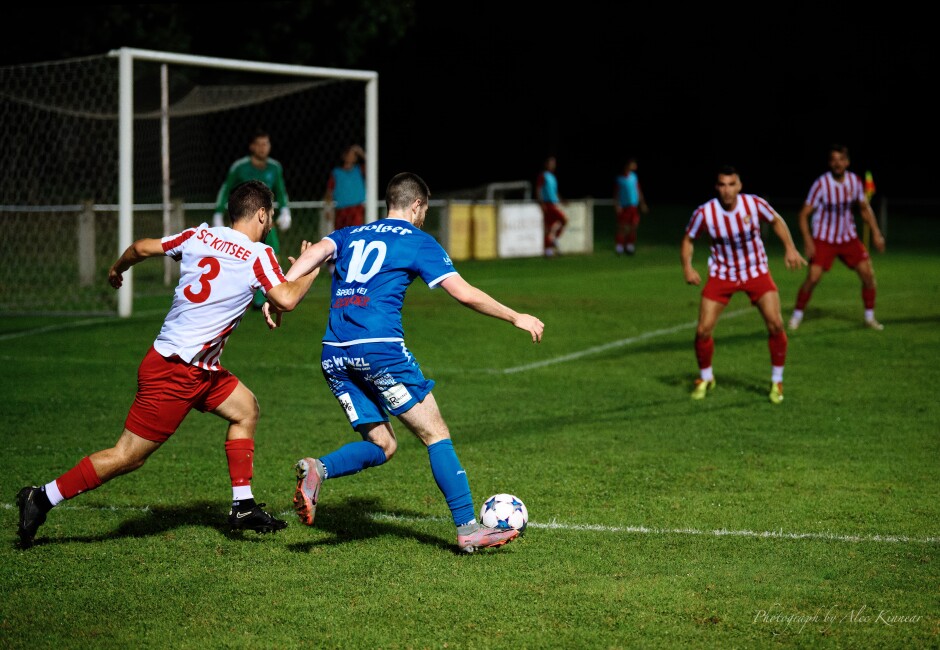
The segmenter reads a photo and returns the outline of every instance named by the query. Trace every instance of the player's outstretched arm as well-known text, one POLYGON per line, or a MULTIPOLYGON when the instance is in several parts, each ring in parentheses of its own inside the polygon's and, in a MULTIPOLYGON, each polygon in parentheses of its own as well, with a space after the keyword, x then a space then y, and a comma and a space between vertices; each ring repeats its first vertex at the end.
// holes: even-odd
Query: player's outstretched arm
POLYGON ((123 283, 123 273, 131 267, 144 259, 164 254, 161 239, 145 238, 133 242, 115 262, 109 269, 108 280, 112 287, 116 289, 121 287, 123 283))
POLYGON ((530 333, 533 342, 537 343, 541 341, 545 325, 537 317, 527 314, 521 314, 500 303, 484 292, 466 282, 461 276, 454 274, 441 281, 440 286, 450 295, 460 303, 482 314, 503 320, 511 323, 516 327, 530 333))
MULTIPOLYGON (((266 321, 270 320, 269 312, 272 308, 277 314, 279 322, 279 313, 291 311, 296 307, 306 294, 319 273, 319 266, 310 272, 301 275, 297 278, 283 283, 272 288, 266 295, 267 301, 266 305, 270 305, 269 310, 265 312, 266 321)), ((312 244, 304 240, 301 246, 301 256, 312 244)), ((289 256, 292 266, 296 264, 297 260, 289 256)))
POLYGON ((280 326, 282 312, 293 310, 306 294, 312 284, 319 273, 321 265, 332 256, 335 247, 331 240, 324 239, 314 244, 304 240, 301 246, 301 255, 296 259, 292 257, 288 258, 292 265, 285 275, 287 281, 269 291, 267 295, 267 300, 263 306, 262 310, 266 323, 271 330, 280 326))

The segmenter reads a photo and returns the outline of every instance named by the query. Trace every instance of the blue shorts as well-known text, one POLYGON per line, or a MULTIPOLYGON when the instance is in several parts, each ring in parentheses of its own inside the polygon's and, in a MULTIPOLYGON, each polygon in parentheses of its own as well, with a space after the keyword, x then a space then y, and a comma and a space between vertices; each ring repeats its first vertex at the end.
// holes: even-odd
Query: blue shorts
POLYGON ((321 369, 330 389, 344 410, 354 430, 358 425, 389 421, 389 414, 396 416, 407 411, 425 398, 435 385, 434 381, 425 378, 418 363, 402 342, 373 342, 350 345, 342 347, 324 344, 321 353, 321 369))

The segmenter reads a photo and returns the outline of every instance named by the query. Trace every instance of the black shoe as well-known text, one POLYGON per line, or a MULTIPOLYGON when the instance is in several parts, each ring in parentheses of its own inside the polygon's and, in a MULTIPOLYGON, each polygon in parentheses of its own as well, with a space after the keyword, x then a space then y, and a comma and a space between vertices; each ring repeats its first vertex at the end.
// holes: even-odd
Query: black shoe
POLYGON ((239 511, 232 509, 229 514, 229 524, 232 530, 253 530, 259 533, 268 533, 277 531, 287 527, 287 522, 276 518, 266 512, 262 509, 266 504, 260 503, 248 510, 239 511))
POLYGON ((17 496, 17 504, 19 508, 19 518, 18 533, 23 546, 31 545, 38 529, 45 521, 48 509, 42 507, 41 503, 44 499, 48 503, 42 492, 42 488, 34 486, 21 488, 17 496))

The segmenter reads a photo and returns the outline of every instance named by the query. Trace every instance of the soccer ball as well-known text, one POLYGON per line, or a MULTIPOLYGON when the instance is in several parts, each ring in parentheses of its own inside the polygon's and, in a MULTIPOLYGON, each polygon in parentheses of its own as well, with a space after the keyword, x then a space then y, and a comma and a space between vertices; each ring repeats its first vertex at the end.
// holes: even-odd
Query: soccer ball
POLYGON ((492 496, 485 500, 480 511, 480 521, 483 526, 491 528, 506 529, 512 528, 523 532, 526 528, 528 521, 528 512, 524 503, 516 496, 505 493, 501 493, 492 496))

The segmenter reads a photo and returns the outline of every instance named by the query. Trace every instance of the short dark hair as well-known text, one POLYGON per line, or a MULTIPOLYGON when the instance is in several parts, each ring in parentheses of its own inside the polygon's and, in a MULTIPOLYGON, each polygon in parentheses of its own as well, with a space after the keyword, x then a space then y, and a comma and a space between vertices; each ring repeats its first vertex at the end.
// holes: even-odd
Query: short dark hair
POLYGON ((232 223, 251 217, 259 208, 263 208, 268 212, 272 210, 274 197, 272 190, 263 182, 256 180, 250 180, 237 185, 230 193, 228 203, 228 210, 232 223))
POLYGON ((718 176, 723 175, 740 175, 736 168, 731 165, 725 164, 719 166, 717 173, 718 176))
POLYGON ((403 210, 409 207, 415 200, 419 200, 423 203, 427 203, 430 197, 430 190, 424 180, 416 174, 408 172, 402 172, 392 177, 386 188, 386 204, 388 211, 397 209, 403 210))
POLYGON ((829 146, 828 153, 840 153, 848 157, 849 155, 849 150, 847 146, 843 144, 838 143, 834 143, 829 146))
POLYGON ((255 129, 252 133, 249 143, 251 143, 260 138, 269 138, 270 136, 268 132, 264 129, 259 127, 255 129))

